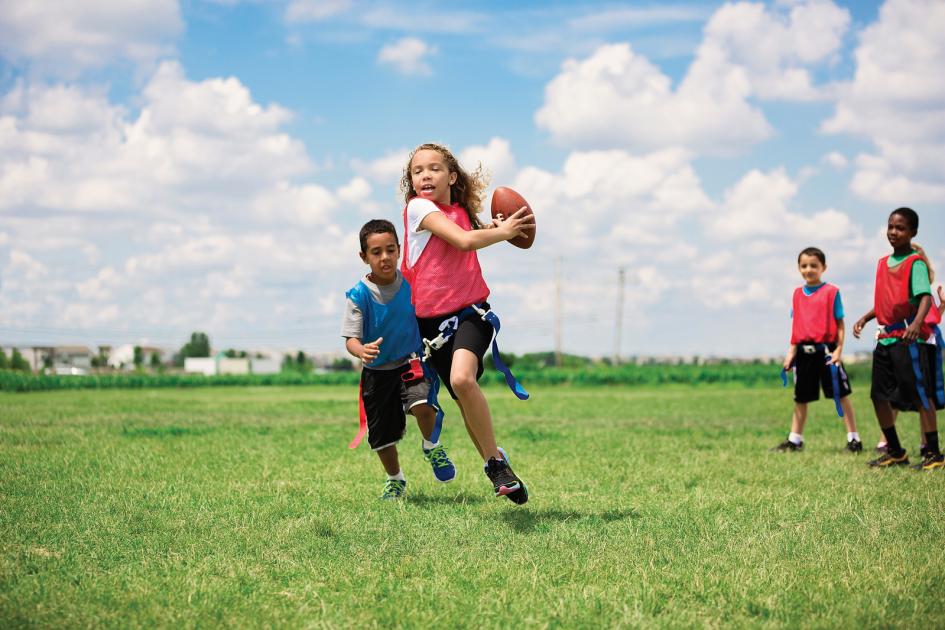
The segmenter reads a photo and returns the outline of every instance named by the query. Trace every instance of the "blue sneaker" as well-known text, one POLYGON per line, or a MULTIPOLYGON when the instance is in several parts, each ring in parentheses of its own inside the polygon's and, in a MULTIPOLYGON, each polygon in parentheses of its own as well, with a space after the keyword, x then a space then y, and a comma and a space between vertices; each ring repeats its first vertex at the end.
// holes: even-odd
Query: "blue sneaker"
POLYGON ((379 497, 384 500, 394 500, 402 498, 404 496, 406 489, 406 480, 399 480, 387 479, 384 484, 383 494, 379 497))
POLYGON ((455 467, 449 458, 443 445, 440 444, 431 449, 422 448, 424 457, 431 465, 433 473, 436 479, 443 483, 447 483, 453 480, 456 475, 455 467))

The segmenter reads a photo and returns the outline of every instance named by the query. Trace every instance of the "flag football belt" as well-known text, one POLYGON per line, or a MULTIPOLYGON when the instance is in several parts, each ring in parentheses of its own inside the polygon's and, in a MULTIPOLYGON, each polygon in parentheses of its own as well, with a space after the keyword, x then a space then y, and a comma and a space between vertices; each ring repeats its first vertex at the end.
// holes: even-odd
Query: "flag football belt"
MULTIPOLYGON (((945 344, 941 330, 938 325, 932 325, 931 327, 936 339, 936 352, 937 356, 934 365, 935 397, 938 405, 945 406, 945 379, 943 379, 942 351, 945 344)), ((917 342, 908 343, 909 352, 916 383, 916 388, 923 408, 929 410, 936 408, 929 401, 925 388, 917 342)), ((906 329, 912 323, 913 319, 909 319, 880 327, 880 335, 906 329)))
MULTIPOLYGON (((409 369, 401 374, 401 378, 406 385, 426 377, 431 378, 425 365, 414 352, 408 362, 409 369)), ((366 412, 363 400, 363 385, 359 385, 359 430, 354 439, 349 443, 348 448, 356 448, 367 433, 367 421, 366 412)), ((443 413, 438 404, 436 394, 431 383, 427 398, 427 403, 436 410, 436 421, 434 431, 431 437, 430 441, 435 443, 438 439, 442 424, 443 413)))
MULTIPOLYGON (((836 411, 839 417, 843 419, 844 415, 841 403, 839 380, 839 366, 835 363, 829 363, 834 402, 836 411)), ((804 354, 811 354, 822 353, 825 357, 825 362, 830 362, 829 350, 826 344, 819 343, 817 344, 799 344, 798 346, 804 354)), ((786 369, 782 368, 780 374, 783 387, 787 387, 788 382, 786 369)), ((793 361, 790 367, 794 367, 793 361)))
MULTIPOLYGON (((501 325, 499 318, 491 309, 487 310, 480 305, 474 304, 461 310, 457 315, 446 320, 441 326, 440 332, 433 340, 423 338, 423 355, 422 360, 425 374, 431 381, 430 398, 435 405, 440 385, 440 380, 435 370, 427 361, 433 353, 443 347, 453 336, 462 322, 477 317, 490 324, 493 330, 492 341, 492 356, 494 368, 504 375, 506 383, 516 397, 521 400, 527 400, 529 395, 512 373, 510 369, 500 357, 497 340, 501 325)), ((437 405, 437 418, 433 434, 430 441, 436 442, 439 436, 442 425, 442 412, 437 405)))

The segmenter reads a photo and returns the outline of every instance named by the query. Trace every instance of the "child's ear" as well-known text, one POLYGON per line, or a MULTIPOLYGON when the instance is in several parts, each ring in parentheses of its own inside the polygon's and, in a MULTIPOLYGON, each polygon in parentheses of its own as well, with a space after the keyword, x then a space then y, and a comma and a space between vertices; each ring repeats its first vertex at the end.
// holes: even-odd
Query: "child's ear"
POLYGON ((456 183, 458 176, 459 175, 455 172, 451 172, 450 174, 450 178, 449 183, 451 186, 456 183))
POLYGON ((365 252, 361 251, 363 252, 359 252, 359 255, 362 261, 366 264, 368 264, 368 261, 367 261, 365 252))

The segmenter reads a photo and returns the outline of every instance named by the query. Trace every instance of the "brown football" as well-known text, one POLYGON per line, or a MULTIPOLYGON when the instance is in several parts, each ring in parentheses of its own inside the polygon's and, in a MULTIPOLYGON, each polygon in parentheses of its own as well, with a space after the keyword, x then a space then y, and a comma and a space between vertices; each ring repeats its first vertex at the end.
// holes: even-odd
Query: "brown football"
MULTIPOLYGON (((498 187, 493 194, 491 204, 491 213, 493 218, 499 218, 500 214, 503 218, 507 218, 524 206, 526 210, 526 216, 530 216, 533 224, 535 221, 533 212, 528 202, 518 193, 509 187, 498 187)), ((520 236, 507 241, 517 247, 524 249, 530 248, 534 242, 536 229, 532 228, 525 236, 520 236)))

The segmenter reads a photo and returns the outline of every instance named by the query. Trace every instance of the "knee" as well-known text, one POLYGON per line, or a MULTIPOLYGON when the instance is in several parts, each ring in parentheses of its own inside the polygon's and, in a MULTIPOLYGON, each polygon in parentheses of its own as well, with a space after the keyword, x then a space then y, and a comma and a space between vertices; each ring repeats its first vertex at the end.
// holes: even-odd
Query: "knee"
POLYGON ((458 372, 450 374, 450 383, 451 387, 456 394, 461 397, 473 391, 478 385, 474 374, 463 372, 458 372))

